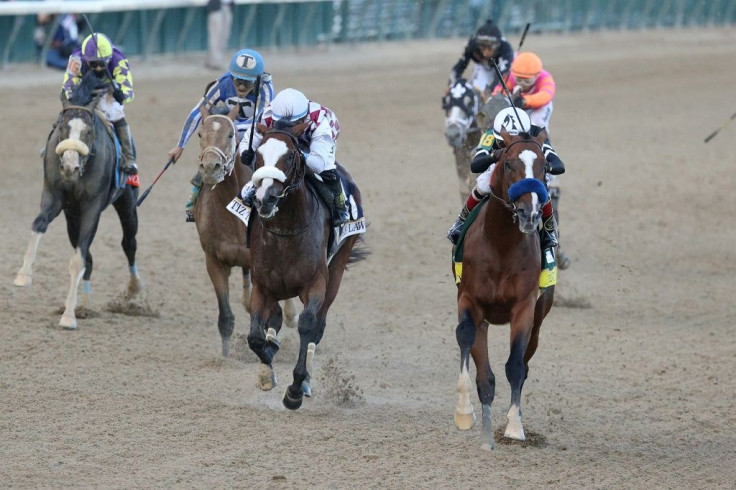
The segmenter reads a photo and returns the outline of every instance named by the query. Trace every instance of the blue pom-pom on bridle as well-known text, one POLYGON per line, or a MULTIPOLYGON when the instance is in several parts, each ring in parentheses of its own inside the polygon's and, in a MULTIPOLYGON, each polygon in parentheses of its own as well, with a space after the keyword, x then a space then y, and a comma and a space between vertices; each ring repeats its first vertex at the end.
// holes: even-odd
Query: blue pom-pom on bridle
POLYGON ((541 180, 534 178, 525 178, 511 185, 508 190, 509 200, 513 203, 524 194, 533 192, 537 194, 542 204, 545 203, 550 199, 545 185, 541 180))

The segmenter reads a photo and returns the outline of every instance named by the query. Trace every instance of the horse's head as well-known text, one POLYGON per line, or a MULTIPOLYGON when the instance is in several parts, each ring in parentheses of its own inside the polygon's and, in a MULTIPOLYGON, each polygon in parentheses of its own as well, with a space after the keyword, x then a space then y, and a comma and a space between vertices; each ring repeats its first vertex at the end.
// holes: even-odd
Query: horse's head
POLYGON ((473 88, 471 84, 464 79, 460 78, 451 86, 449 92, 443 99, 443 108, 445 111, 445 135, 449 144, 453 147, 458 147, 462 145, 465 140, 467 134, 474 122, 475 117, 478 112, 479 102, 479 97, 473 88))
POLYGON ((71 96, 68 100, 63 89, 61 93, 62 110, 58 124, 59 137, 55 152, 59 157, 61 174, 64 179, 69 181, 77 179, 83 175, 86 162, 92 153, 92 149, 95 138, 95 119, 94 110, 100 98, 104 93, 105 86, 93 75, 87 74, 78 85, 73 88, 71 96))
POLYGON ((546 165, 542 147, 546 137, 545 130, 535 137, 525 132, 513 135, 502 129, 501 135, 505 143, 505 147, 497 163, 494 179, 495 183, 493 187, 494 196, 501 198, 499 192, 503 194, 508 200, 506 204, 515 214, 519 221, 519 227, 520 231, 527 234, 536 231, 541 219, 541 208, 547 202, 549 198, 545 183, 546 175, 546 165))
POLYGON ((252 177, 253 184, 257 189, 254 200, 254 205, 259 215, 263 218, 272 218, 278 210, 278 203, 292 190, 299 186, 303 180, 305 169, 305 163, 301 151, 298 146, 298 138, 306 129, 311 122, 307 121, 290 128, 278 129, 270 129, 261 124, 257 125, 258 131, 264 135, 256 153, 255 171, 252 177))
POLYGON ((206 185, 215 185, 222 181, 233 170, 236 156, 236 136, 237 132, 234 123, 239 109, 237 105, 231 110, 225 114, 218 113, 212 114, 204 103, 200 108, 202 122, 199 132, 200 143, 199 166, 198 171, 206 185))

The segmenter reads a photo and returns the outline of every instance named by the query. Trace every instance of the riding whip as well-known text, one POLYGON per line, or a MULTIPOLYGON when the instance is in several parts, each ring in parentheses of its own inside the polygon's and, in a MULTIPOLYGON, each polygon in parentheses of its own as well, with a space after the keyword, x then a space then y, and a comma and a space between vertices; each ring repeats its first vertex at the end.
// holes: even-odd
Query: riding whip
MULTIPOLYGON (((249 137, 249 142, 248 151, 251 152, 252 150, 253 137, 254 133, 255 122, 258 116, 258 99, 260 91, 261 79, 261 75, 258 75, 256 79, 255 90, 255 96, 254 107, 253 118, 251 126, 251 131, 249 137)), ((246 165, 248 165, 252 162, 247 162, 246 165)))
MULTIPOLYGON (((521 119, 518 112, 517 107, 515 106, 511 97, 511 94, 507 86, 505 81, 502 76, 499 68, 494 59, 491 58, 491 61, 498 77, 502 84, 505 93, 510 105, 513 109, 516 116, 519 122, 521 123, 521 119)), ((527 131, 531 129, 532 128, 528 128, 527 131)))
POLYGON ((154 180, 151 184, 140 197, 136 203, 136 207, 140 206, 141 204, 149 194, 153 187, 163 174, 174 161, 172 156, 167 162, 162 170, 154 180))
POLYGON ((736 113, 734 113, 730 118, 723 123, 723 124, 707 137, 705 138, 704 142, 707 143, 712 139, 733 120, 736 119, 736 113))
POLYGON ((527 23, 524 30, 520 40, 519 45, 517 49, 517 53, 518 52, 520 51, 526 36, 529 30, 531 24, 529 23, 527 23))

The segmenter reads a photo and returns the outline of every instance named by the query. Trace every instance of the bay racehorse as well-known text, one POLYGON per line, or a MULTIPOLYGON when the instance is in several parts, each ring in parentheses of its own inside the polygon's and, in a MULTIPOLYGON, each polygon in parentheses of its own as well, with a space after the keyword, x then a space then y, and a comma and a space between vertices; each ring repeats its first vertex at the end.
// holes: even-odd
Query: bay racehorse
MULTIPOLYGON (((234 122, 240 109, 237 105, 230 111, 210 108, 203 104, 200 108, 202 122, 199 132, 200 148, 198 174, 202 179, 203 185, 194 208, 195 221, 201 246, 205 254, 206 268, 215 291, 219 308, 218 327, 222 342, 222 357, 229 357, 231 336, 233 332, 235 318, 229 302, 229 277, 233 267, 241 267, 243 278, 242 304, 249 313, 251 287, 250 274, 251 260, 250 251, 246 245, 246 225, 226 208, 231 200, 251 178, 252 170, 249 166, 242 165, 237 150, 237 132, 234 122)), ((293 301, 287 301, 284 307, 288 323, 293 321, 296 312, 293 301)))
POLYGON ((537 230, 542 216, 541 207, 549 199, 545 183, 545 159, 541 149, 546 133, 534 138, 527 133, 511 136, 504 130, 501 135, 507 144, 496 166, 491 185, 492 193, 473 221, 469 223, 463 242, 462 272, 458 280, 458 324, 456 334, 461 354, 460 375, 457 387, 459 397, 454 420, 459 429, 468 430, 474 425, 475 416, 470 397, 469 359, 471 354, 476 368, 476 385, 482 408, 482 448, 491 449, 494 443, 491 428, 491 404, 494 398, 495 379, 489 363, 487 339, 488 325, 510 324, 510 353, 505 366, 506 377, 511 386, 511 399, 505 437, 524 441, 525 436, 521 420, 521 391, 529 369, 528 364, 537 348, 540 327, 553 302, 554 286, 539 289, 541 251, 537 230))
POLYGON ((483 131, 476 120, 479 109, 480 98, 470 82, 460 77, 451 86, 448 93, 443 97, 442 106, 445 113, 445 136, 448 143, 453 149, 456 168, 459 180, 461 201, 465 202, 475 183, 470 168, 473 152, 483 131))
MULTIPOLYGON (((279 324, 281 316, 280 300, 298 296, 304 306, 297 323, 300 340, 298 360, 293 371, 293 382, 284 392, 283 403, 288 409, 296 410, 301 406, 304 395, 311 396, 310 374, 312 356, 325 331, 327 313, 337 294, 347 264, 362 260, 366 254, 361 248, 355 248, 359 235, 348 236, 334 254, 328 260, 328 242, 332 232, 330 210, 305 181, 307 167, 297 140, 311 122, 307 122, 285 129, 269 129, 260 123, 257 130, 264 136, 256 154, 256 168, 252 180, 257 189, 254 199, 254 209, 250 221, 250 242, 252 258, 252 271, 251 321, 248 344, 262 362, 258 382, 260 389, 269 390, 275 385, 272 362, 278 346, 266 336, 265 328, 279 324)), ((362 199, 356 186, 352 197, 359 205, 362 199)), ((352 178, 342 166, 337 169, 353 183, 352 178)))
POLYGON ((50 223, 63 211, 66 219, 68 236, 75 251, 69 263, 70 286, 59 325, 69 329, 77 328, 75 309, 77 305, 77 291, 80 280, 84 279, 83 304, 89 301, 90 281, 93 265, 90 249, 102 211, 112 202, 121 222, 123 233, 122 246, 128 261, 130 276, 127 293, 133 295, 140 291, 142 284, 139 278, 135 257, 137 246, 136 237, 138 225, 136 206, 138 188, 124 183, 125 176, 116 171, 117 154, 115 141, 102 114, 95 110, 100 97, 105 96, 108 88, 89 72, 73 90, 68 101, 63 91, 61 95, 62 107, 57 123, 49 136, 44 153, 44 182, 41 200, 41 211, 32 223, 32 236, 21 267, 14 281, 15 286, 30 286, 32 281, 32 266, 35 261, 40 241, 50 223))

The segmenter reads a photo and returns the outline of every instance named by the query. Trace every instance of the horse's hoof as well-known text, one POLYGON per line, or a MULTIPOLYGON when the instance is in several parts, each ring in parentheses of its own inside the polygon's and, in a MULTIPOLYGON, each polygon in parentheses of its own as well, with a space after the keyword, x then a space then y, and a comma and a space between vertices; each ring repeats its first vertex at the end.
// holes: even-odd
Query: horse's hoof
POLYGON ((493 451, 494 449, 494 445, 493 443, 489 444, 488 443, 484 443, 481 445, 481 449, 487 451, 493 451))
POLYGON ((525 441, 525 436, 524 431, 522 426, 510 423, 509 423, 505 431, 504 436, 506 438, 522 441, 525 441))
POLYGON ((296 410, 300 408, 302 404, 303 399, 303 395, 297 396, 291 395, 291 385, 285 391, 283 398, 283 403, 286 408, 290 410, 296 410))
POLYGON ((257 387, 263 391, 269 391, 273 389, 277 384, 276 377, 272 367, 264 364, 261 365, 257 380, 257 387))
POLYGON ((31 285, 32 283, 32 278, 30 275, 22 274, 18 274, 15 279, 13 285, 19 287, 26 287, 31 285))
POLYGON ((304 396, 309 397, 313 396, 312 395, 311 386, 311 381, 309 376, 307 376, 307 377, 302 383, 302 389, 304 396))
POLYGON ((223 358, 227 358, 226 359, 230 357, 230 345, 229 338, 225 339, 224 337, 222 340, 222 354, 223 358))
POLYGON ((77 322, 76 317, 68 315, 63 315, 59 322, 59 326, 69 330, 75 330, 77 327, 77 322))
POLYGON ((464 414, 456 412, 454 418, 456 426, 459 430, 469 430, 474 426, 476 418, 473 410, 469 413, 464 413, 464 414))

